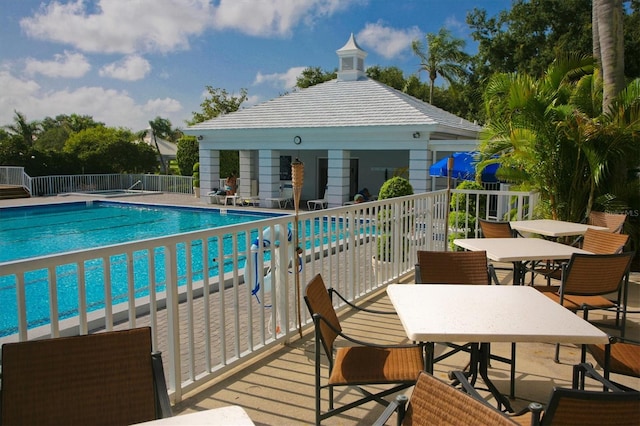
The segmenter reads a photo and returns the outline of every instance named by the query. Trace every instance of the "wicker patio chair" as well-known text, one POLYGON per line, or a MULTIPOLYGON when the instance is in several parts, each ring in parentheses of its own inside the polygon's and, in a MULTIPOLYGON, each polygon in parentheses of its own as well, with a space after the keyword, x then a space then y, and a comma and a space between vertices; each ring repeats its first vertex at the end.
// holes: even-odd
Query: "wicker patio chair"
POLYGON ((400 395, 387 408, 374 424, 374 426, 384 426, 393 414, 397 413, 397 425, 437 425, 444 424, 452 426, 483 425, 512 425, 517 424, 504 414, 492 407, 468 395, 448 384, 423 371, 419 376, 410 398, 405 395, 400 395))
POLYGON ((610 232, 615 233, 621 233, 625 222, 628 215, 622 214, 617 214, 595 211, 591 211, 587 219, 587 224, 596 226, 600 226, 608 228, 610 232))
POLYGON ((511 238, 521 236, 519 232, 512 229, 508 221, 492 221, 480 219, 478 221, 484 238, 511 238))
POLYGON ((159 351, 152 354, 151 333, 148 327, 123 331, 3 344, 2 349, 2 362, 1 423, 5 425, 74 425, 101 425, 130 424, 171 416, 171 409, 159 351))
MULTIPOLYGON (((443 284, 488 285, 492 283, 499 284, 498 280, 492 265, 489 266, 486 251, 445 252, 441 251, 417 251, 418 262, 415 266, 415 284, 443 284)), ((491 355, 491 359, 510 364, 510 393, 512 397, 515 392, 515 360, 516 344, 512 343, 510 359, 495 355, 491 355)), ((448 342, 445 344, 453 349, 433 359, 433 363, 438 362, 461 351, 471 352, 470 343, 462 345, 448 342)))
MULTIPOLYGON (((587 364, 581 364, 573 366, 573 384, 571 389, 554 387, 546 404, 542 404, 535 402, 531 403, 523 410, 517 413, 508 415, 510 419, 521 425, 573 425, 590 426, 613 425, 636 425, 640 416, 640 392, 620 387, 599 375, 587 364), (585 374, 601 383, 606 391, 585 391, 579 387, 580 383, 584 383, 585 374)), ((462 381, 462 390, 470 395, 476 400, 482 403, 488 404, 470 383, 462 381)), ((459 378, 462 372, 457 371, 452 374, 459 378)))
MULTIPOLYGON (((622 253, 629 239, 628 235, 592 229, 587 229, 579 243, 582 249, 594 254, 611 254, 622 253)), ((560 280, 562 275, 562 262, 547 262, 546 266, 532 269, 531 272, 543 275, 547 281, 547 285, 551 285, 551 279, 560 280)))
POLYGON ((316 424, 320 424, 322 420, 371 401, 387 404, 383 397, 414 385, 420 371, 426 369, 423 344, 386 345, 363 342, 344 334, 332 303, 330 291, 326 288, 322 277, 318 273, 305 288, 304 299, 313 318, 315 329, 315 374, 316 424), (359 390, 364 396, 354 401, 335 407, 334 394, 334 387, 351 387, 359 390), (328 361, 328 378, 323 385, 321 353, 323 349, 328 361), (391 385, 393 386, 376 392, 363 389, 363 385, 391 385), (336 348, 334 342, 339 336, 351 342, 353 346, 336 348), (328 411, 322 412, 322 389, 328 389, 328 411))
POLYGON ((582 362, 586 359, 585 349, 589 351, 598 365, 603 368, 603 374, 605 379, 610 380, 610 373, 633 377, 640 378, 640 340, 611 336, 609 344, 592 344, 583 346, 582 362))
MULTIPOLYGON (((616 322, 614 326, 624 332, 626 317, 628 283, 630 266, 634 256, 633 252, 615 254, 573 254, 569 262, 563 265, 561 284, 559 287, 549 286, 534 286, 548 297, 570 310, 576 312, 588 306, 588 310, 612 309, 616 311, 616 322), (609 294, 616 294, 618 298, 614 300, 604 297, 609 294)), ((559 363, 559 345, 556 345, 555 361, 559 363)), ((612 325, 597 323, 600 325, 609 327, 612 325)))

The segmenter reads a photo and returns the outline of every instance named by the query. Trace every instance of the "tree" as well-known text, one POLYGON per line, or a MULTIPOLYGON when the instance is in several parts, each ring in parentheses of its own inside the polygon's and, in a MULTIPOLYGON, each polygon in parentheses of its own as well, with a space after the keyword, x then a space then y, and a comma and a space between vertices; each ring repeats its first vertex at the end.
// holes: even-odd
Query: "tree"
POLYGON ((225 89, 214 88, 211 86, 206 86, 209 95, 200 105, 202 109, 202 112, 192 112, 192 119, 187 121, 187 125, 193 125, 216 117, 220 115, 226 114, 237 111, 240 107, 247 99, 247 89, 240 89, 240 95, 236 96, 230 95, 225 89))
POLYGON ((603 110, 606 111, 611 105, 615 97, 623 88, 625 84, 624 71, 624 56, 623 13, 622 0, 593 0, 593 9, 594 35, 598 37, 593 42, 594 46, 597 46, 596 53, 600 55, 599 60, 602 72, 604 86, 603 103, 603 110))
POLYGON ((37 137, 41 128, 40 123, 36 121, 28 122, 26 116, 18 111, 14 111, 14 123, 10 125, 6 125, 5 128, 12 135, 19 137, 22 145, 23 149, 30 149, 33 147, 34 141, 37 137))
POLYGON ((135 136, 127 129, 118 129, 101 126, 83 130, 77 133, 72 134, 65 144, 64 152, 75 155, 78 159, 78 172, 85 173, 136 173, 155 172, 158 164, 155 151, 152 147, 144 143, 137 142, 135 136))
POLYGON ((199 161, 199 148, 197 139, 195 136, 185 135, 178 140, 176 158, 181 175, 186 176, 191 175, 194 165, 199 161))
POLYGON ((74 114, 69 115, 61 114, 54 118, 50 117, 45 117, 41 123, 41 132, 35 142, 35 146, 41 151, 48 150, 62 151, 65 143, 68 138, 72 133, 76 133, 82 130, 105 125, 104 123, 96 122, 91 116, 74 114))
POLYGON ((538 192, 546 209, 541 215, 564 220, 579 222, 586 216, 600 197, 617 200, 619 207, 634 208, 625 188, 633 187, 631 193, 640 191, 636 178, 635 184, 629 178, 626 165, 636 163, 640 160, 638 136, 640 129, 640 79, 633 80, 613 101, 615 108, 602 112, 602 81, 598 73, 593 73, 593 61, 588 56, 568 55, 553 62, 541 79, 525 74, 502 73, 490 78, 484 97, 489 122, 482 134, 481 152, 484 160, 479 164, 479 169, 495 161, 503 165, 498 172, 500 177, 538 192), (501 155, 496 160, 490 157, 495 154, 501 155))
POLYGON ((427 47, 425 51, 420 41, 415 39, 412 43, 412 50, 420 59, 420 70, 427 71, 430 83, 430 91, 429 102, 433 103, 433 93, 435 82, 439 76, 443 78, 452 86, 461 81, 467 74, 466 67, 469 61, 469 55, 462 50, 465 45, 464 40, 451 37, 451 32, 444 28, 441 28, 438 34, 429 33, 426 35, 427 47))
POLYGON ((172 132, 171 123, 168 119, 164 119, 158 116, 153 120, 149 121, 150 129, 151 127, 152 138, 156 148, 163 172, 167 173, 168 170, 161 152, 158 144, 157 139, 159 137, 166 140, 172 136, 172 132))
POLYGON ((328 81, 332 80, 337 78, 337 71, 324 71, 319 67, 308 67, 303 70, 301 74, 296 80, 296 87, 301 89, 306 88, 328 81))

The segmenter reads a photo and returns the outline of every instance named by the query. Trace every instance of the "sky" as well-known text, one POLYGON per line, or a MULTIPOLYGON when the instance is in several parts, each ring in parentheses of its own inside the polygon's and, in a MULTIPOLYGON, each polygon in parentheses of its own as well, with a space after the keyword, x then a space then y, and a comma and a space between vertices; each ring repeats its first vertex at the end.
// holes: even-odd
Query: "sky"
POLYGON ((467 12, 474 8, 485 9, 489 17, 510 8, 511 0, 146 0, 78 0, 74 1, 0 0, 0 126, 12 124, 17 110, 32 121, 63 114, 88 115, 108 126, 128 128, 136 132, 148 127, 148 122, 158 116, 169 119, 174 127, 185 128, 194 111, 200 113, 207 86, 223 89, 236 96, 243 87, 249 93, 243 107, 254 105, 294 90, 296 78, 306 67, 317 67, 330 72, 338 67, 336 51, 346 44, 352 32, 367 55, 364 66, 399 67, 407 77, 419 70, 419 60, 411 51, 412 40, 419 39, 426 45, 424 35, 446 27, 457 38, 467 40, 466 50, 473 54, 477 50, 465 20, 467 12))

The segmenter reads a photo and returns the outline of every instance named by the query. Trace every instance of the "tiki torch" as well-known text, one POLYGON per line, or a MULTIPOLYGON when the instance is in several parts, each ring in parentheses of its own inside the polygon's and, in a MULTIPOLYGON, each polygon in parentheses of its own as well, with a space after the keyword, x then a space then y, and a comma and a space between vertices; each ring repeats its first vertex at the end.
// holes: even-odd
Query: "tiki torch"
POLYGON ((297 157, 291 165, 292 171, 292 181, 295 213, 294 234, 294 243, 296 244, 295 253, 295 293, 299 335, 302 339, 301 319, 300 298, 301 294, 300 289, 300 270, 301 266, 299 258, 302 251, 299 245, 299 236, 298 238, 299 228, 298 218, 299 210, 300 198, 304 180, 304 165, 297 157))

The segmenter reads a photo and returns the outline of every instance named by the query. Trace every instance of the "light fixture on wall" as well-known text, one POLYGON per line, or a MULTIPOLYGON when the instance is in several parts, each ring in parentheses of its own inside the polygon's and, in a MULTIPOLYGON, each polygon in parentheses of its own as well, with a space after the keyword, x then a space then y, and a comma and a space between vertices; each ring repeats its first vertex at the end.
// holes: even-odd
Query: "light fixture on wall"
POLYGON ((301 144, 302 140, 300 136, 295 136, 293 140, 296 145, 297 145, 301 144))
POLYGON ((413 133, 413 138, 416 139, 420 138, 420 133, 416 131, 416 132, 413 133))
POLYGON ((199 140, 203 140, 204 139, 203 135, 200 135, 196 138, 199 140))

